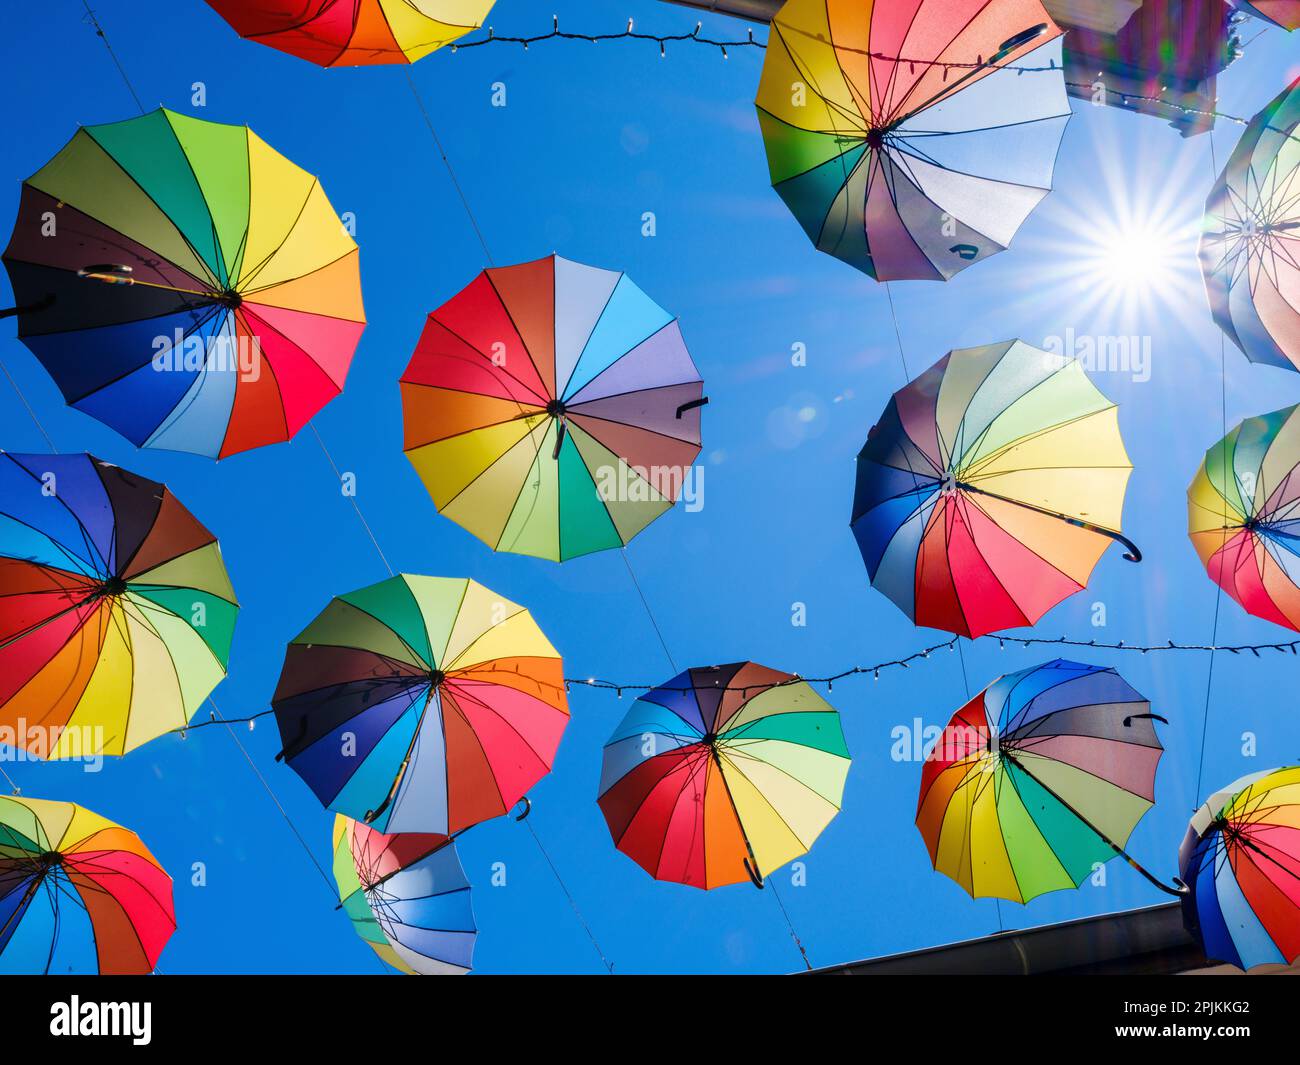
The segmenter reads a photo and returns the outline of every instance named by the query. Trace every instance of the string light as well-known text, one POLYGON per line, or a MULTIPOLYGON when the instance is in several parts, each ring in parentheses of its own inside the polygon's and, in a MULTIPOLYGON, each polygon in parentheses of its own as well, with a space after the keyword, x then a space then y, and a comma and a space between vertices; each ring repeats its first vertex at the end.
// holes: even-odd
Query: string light
MULTIPOLYGON (((660 57, 666 59, 668 44, 691 44, 717 50, 724 60, 731 58, 727 49, 749 49, 766 50, 766 43, 755 38, 751 28, 744 38, 727 40, 703 35, 702 23, 697 23, 692 32, 671 34, 648 33, 636 30, 633 18, 629 19, 626 28, 620 32, 598 33, 561 30, 558 16, 553 16, 550 32, 525 36, 497 34, 492 26, 487 27, 484 36, 459 41, 449 46, 450 53, 493 45, 515 45, 527 52, 531 45, 553 41, 570 41, 590 43, 639 41, 658 45, 660 57)), ((987 68, 1014 71, 1018 74, 1049 72, 1062 69, 1052 60, 1047 66, 1024 66, 986 62, 979 56, 976 62, 891 56, 882 52, 836 44, 837 50, 885 62, 907 64, 910 73, 915 74, 917 66, 939 70, 946 81, 950 71, 969 71, 987 68)), ((1154 96, 1106 89, 1107 94, 1115 96, 1124 108, 1143 103, 1154 104, 1192 116, 1221 120, 1246 126, 1249 119, 1217 111, 1192 107, 1158 95, 1154 96)), ((1067 81, 1066 86, 1087 96, 1094 92, 1094 84, 1067 81)), ((1165 94, 1169 88, 1161 86, 1158 93, 1165 94)))
MULTIPOLYGON (((1025 648, 1037 646, 1063 646, 1138 653, 1142 654, 1170 652, 1225 652, 1233 654, 1251 653, 1262 658, 1261 652, 1272 650, 1284 654, 1300 655, 1300 639, 1288 642, 1232 645, 1202 644, 1183 644, 1169 640, 1162 644, 1140 645, 1121 640, 1113 642, 1074 639, 1064 636, 1055 638, 1000 636, 979 637, 979 639, 997 639, 999 649, 1005 649, 1008 643, 1025 648)), ((933 652, 945 649, 956 651, 960 638, 954 637, 947 641, 924 648, 904 657, 869 665, 855 666, 824 676, 793 676, 789 679, 772 684, 725 686, 713 683, 714 688, 721 691, 737 691, 745 694, 796 683, 823 684, 832 692, 834 682, 870 672, 874 681, 879 681, 882 670, 911 668, 918 660, 929 661, 933 652)), ((582 682, 593 689, 618 691, 620 699, 625 691, 644 691, 687 692, 693 688, 681 685, 649 684, 608 681, 592 678, 582 682)))

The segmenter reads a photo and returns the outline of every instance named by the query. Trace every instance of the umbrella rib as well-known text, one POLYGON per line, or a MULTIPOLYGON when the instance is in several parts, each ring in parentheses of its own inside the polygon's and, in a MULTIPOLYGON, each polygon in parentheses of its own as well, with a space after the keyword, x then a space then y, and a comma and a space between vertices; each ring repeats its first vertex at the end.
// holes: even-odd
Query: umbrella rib
MULTIPOLYGON (((540 435, 536 432, 540 425, 529 428, 525 438, 521 438, 516 444, 502 454, 501 458, 529 439, 534 443, 533 456, 528 465, 528 473, 520 480, 519 487, 509 508, 493 550, 501 550, 506 531, 523 496, 524 491, 530 482, 532 469, 537 468, 537 480, 534 485, 535 491, 527 517, 523 519, 508 550, 513 550, 531 523, 541 497, 540 489, 546 473, 539 463, 539 459, 556 423, 553 418, 540 435)), ((557 499, 556 514, 556 551, 560 551, 559 504, 559 471, 555 470, 557 499)), ((520 414, 516 419, 528 417, 520 414)))
MULTIPOLYGON (((84 545, 90 547, 101 564, 103 573, 108 573, 108 561, 95 546, 87 527, 66 501, 56 491, 54 496, 59 506, 65 510, 77 525, 80 531, 84 545)), ((94 566, 94 559, 77 557, 66 545, 53 539, 51 535, 13 515, 5 514, 6 518, 29 529, 44 537, 53 546, 72 562, 81 562, 94 566)), ((20 471, 36 483, 43 486, 44 482, 5 451, 0 453, 5 457, 20 471)))
MULTIPOLYGON (((524 339, 523 334, 511 308, 498 288, 490 270, 485 270, 483 273, 497 300, 520 341, 522 347, 540 382, 545 386, 545 373, 534 357, 530 348, 524 339)), ((554 397, 547 396, 544 398, 559 398, 558 386, 554 397)), ((552 286, 554 283, 554 272, 552 267, 552 286)), ((554 332, 552 328, 552 344, 554 341, 554 332)))
POLYGON ((318 188, 325 195, 318 177, 313 175, 312 179, 296 212, 282 239, 263 259, 248 270, 246 263, 241 281, 243 286, 239 291, 259 291, 254 286, 257 278, 285 246, 303 218, 307 205, 311 200, 313 194, 318 188))
MULTIPOLYGON (((198 251, 188 237, 155 198, 119 160, 100 143, 86 127, 81 128, 86 134, 121 173, 153 206, 172 228, 192 254, 214 288, 219 285, 218 279, 212 272, 204 258, 198 251)), ((112 229, 111 225, 83 210, 80 212, 100 224, 112 229)), ((183 156, 185 150, 177 144, 183 156)), ((193 277, 192 271, 183 271, 193 277)), ((189 161, 186 155, 187 165, 189 161)))

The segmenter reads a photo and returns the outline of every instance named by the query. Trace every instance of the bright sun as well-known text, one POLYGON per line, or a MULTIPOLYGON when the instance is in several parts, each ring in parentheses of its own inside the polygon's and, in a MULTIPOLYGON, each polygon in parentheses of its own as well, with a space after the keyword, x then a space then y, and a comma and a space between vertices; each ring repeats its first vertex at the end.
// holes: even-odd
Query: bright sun
POLYGON ((1197 250, 1205 194, 1214 178, 1205 158, 1189 153, 1173 154, 1144 145, 1123 145, 1109 132, 1099 131, 1092 149, 1096 158, 1115 161, 1093 171, 1072 198, 1049 196, 1043 206, 1041 251, 1046 260, 1035 281, 1059 292, 1071 307, 1079 328, 1102 332, 1129 330, 1159 314, 1185 315, 1190 306, 1205 306, 1197 250))
POLYGON ((1141 292, 1168 286, 1178 269, 1181 249, 1177 234, 1160 231, 1156 226, 1140 224, 1102 234, 1095 255, 1100 273, 1099 281, 1113 288, 1128 292, 1141 292))

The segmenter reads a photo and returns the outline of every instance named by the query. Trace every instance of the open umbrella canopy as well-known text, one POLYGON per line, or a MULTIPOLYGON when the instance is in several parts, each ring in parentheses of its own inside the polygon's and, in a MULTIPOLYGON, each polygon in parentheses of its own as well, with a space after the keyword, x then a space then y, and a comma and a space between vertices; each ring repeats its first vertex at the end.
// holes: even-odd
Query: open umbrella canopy
POLYGON ((495 549, 559 561, 624 545, 678 500, 700 447, 702 383, 674 318, 648 298, 627 276, 554 257, 487 271, 431 315, 402 379, 406 453, 440 511, 495 549))
POLYGON ((1250 14, 1288 30, 1300 29, 1300 0, 1231 0, 1233 8, 1250 14))
POLYGON ((1119 533, 1124 495, 1131 468, 1118 427, 1117 408, 1090 382, 1081 365, 1016 341, 953 351, 895 395, 860 451, 851 525, 872 582, 916 623, 971 637, 1036 622, 1048 609, 1086 586, 1095 564, 1113 539, 1125 544, 1133 561, 1140 553, 1119 533))
POLYGON ((839 809, 850 762, 837 712, 798 677, 750 662, 688 670, 638 699, 605 745, 599 802, 616 846, 655 878, 707 889, 749 879, 758 884, 775 869, 807 852, 839 809))
POLYGON ((1207 199, 1199 256, 1214 319, 1228 337, 1251 361, 1292 369, 1300 369, 1300 135, 1300 82, 1299 78, 1251 120, 1207 199))
POLYGON ((413 833, 386 835, 342 815, 335 815, 333 871, 342 904, 359 936, 388 964, 410 975, 464 974, 471 969, 476 932, 468 882, 453 846, 445 835, 413 833))
POLYGON ((208 122, 161 109, 131 120, 82 128, 49 163, 24 183, 13 235, 3 258, 19 303, 19 336, 48 370, 68 404, 108 425, 137 446, 189 452, 216 458, 289 439, 342 388, 364 325, 356 247, 315 178, 282 157, 246 127, 208 122))
POLYGON ((207 0, 210 5, 244 38, 257 41, 324 67, 412 63, 481 26, 495 0, 207 0))
POLYGON ((151 972, 175 927, 171 879, 135 834, 76 804, 13 796, 0 797, 0 974, 68 974, 143 975, 151 972))
POLYGON ((1070 111, 1065 89, 1060 31, 1038 0, 788 0, 774 18, 756 101, 773 185, 816 246, 878 279, 947 279, 974 263, 1005 249, 1026 217, 1051 188, 1056 155, 1070 111))
POLYGON ((1024 903, 1045 892, 1076 887, 1093 874, 1097 864, 1119 855, 1140 818, 1154 804, 1154 782, 1162 747, 1154 729, 1149 703, 1110 668, 1058 660, 1001 677, 955 713, 923 766, 916 821, 935 869, 952 878, 974 897, 997 897, 1024 903))
POLYGON ((1286 767, 1247 775, 1211 797, 1194 815, 1180 852, 1181 875, 1190 890, 1183 900, 1185 924, 1200 940, 1207 956, 1247 969, 1260 964, 1290 964, 1300 957, 1300 767, 1286 767))
POLYGON ((1210 577, 1248 612, 1300 632, 1300 469, 1300 417, 1295 406, 1244 421, 1210 449, 1188 490, 1189 535, 1210 577))
POLYGON ((85 454, 29 455, 0 452, 0 727, 6 741, 47 759, 123 754, 165 732, 183 727, 226 673, 238 606, 215 537, 162 485, 85 454))
POLYGON ((284 747, 282 756, 326 806, 386 833, 452 833, 509 811, 549 769, 569 717, 561 659, 526 610, 472 580, 400 575, 334 599, 290 645, 272 705, 284 747))

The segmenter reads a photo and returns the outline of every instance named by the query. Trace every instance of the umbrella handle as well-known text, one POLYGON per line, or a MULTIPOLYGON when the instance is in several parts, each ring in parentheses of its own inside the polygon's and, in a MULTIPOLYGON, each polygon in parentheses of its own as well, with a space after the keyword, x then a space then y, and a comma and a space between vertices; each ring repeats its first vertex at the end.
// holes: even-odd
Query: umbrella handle
POLYGON ((521 822, 527 819, 531 812, 531 802, 526 795, 519 800, 523 805, 523 811, 513 819, 517 822, 521 822))
POLYGON ((56 296, 51 293, 34 303, 22 306, 13 307, 0 310, 0 319, 38 312, 47 309, 55 302, 56 296))
POLYGON ((679 421, 685 412, 705 406, 709 403, 709 398, 705 396, 678 406, 675 417, 679 421))
POLYGON ((565 421, 561 418, 558 423, 556 441, 552 456, 553 460, 558 460, 565 438, 567 429, 565 421))
MULTIPOLYGON (((1178 898, 1182 898, 1190 893, 1188 886, 1179 878, 1173 878, 1174 887, 1167 884, 1148 871, 1125 851, 1126 850, 1103 833, 1060 795, 1037 777, 1033 776, 1034 781, 1076 818, 1090 829, 1120 857, 1154 886, 1163 892, 1178 898)), ((1022 771, 1028 773, 1015 757, 1008 752, 1004 756, 1022 771)))
POLYGON ((1123 556, 1128 561, 1136 563, 1142 561, 1142 553, 1135 543, 1121 533, 1077 518, 979 488, 967 482, 958 481, 955 486, 959 489, 992 498, 1063 521, 1073 526, 1097 533, 1115 541, 1129 549, 1123 556))
POLYGON ((762 877, 751 862, 749 856, 742 859, 746 871, 755 887, 761 890, 765 885, 762 877))

